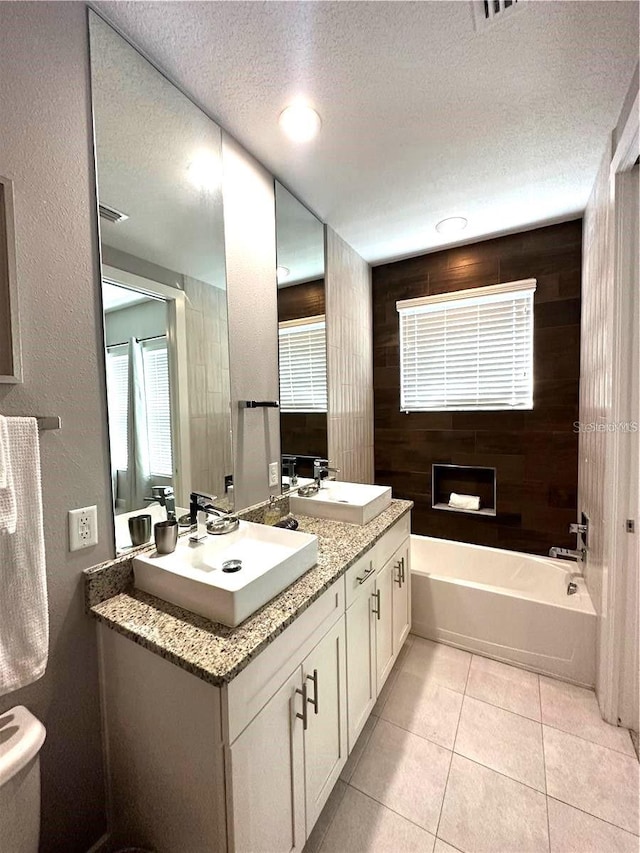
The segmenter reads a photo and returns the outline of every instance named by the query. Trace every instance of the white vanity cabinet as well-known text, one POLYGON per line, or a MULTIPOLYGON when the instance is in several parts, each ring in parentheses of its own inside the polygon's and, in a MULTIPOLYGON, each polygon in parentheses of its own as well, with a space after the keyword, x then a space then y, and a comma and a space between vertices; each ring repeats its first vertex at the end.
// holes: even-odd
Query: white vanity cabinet
POLYGON ((408 516, 396 523, 382 538, 372 550, 358 560, 346 573, 347 700, 348 714, 349 750, 353 747, 397 658, 399 652, 410 630, 410 584, 409 563, 410 521, 408 516))
POLYGON ((341 617, 230 747, 227 766, 232 782, 231 807, 232 811, 233 849, 237 853, 285 853, 301 850, 327 799, 346 761, 347 751, 345 684, 345 620, 341 617))
POLYGON ((110 792, 112 839, 115 846, 137 845, 169 853, 300 853, 365 723, 409 629, 408 516, 404 517, 230 681, 219 687, 211 685, 103 625, 99 625, 101 684, 110 792), (401 583, 404 557, 406 583, 401 583))

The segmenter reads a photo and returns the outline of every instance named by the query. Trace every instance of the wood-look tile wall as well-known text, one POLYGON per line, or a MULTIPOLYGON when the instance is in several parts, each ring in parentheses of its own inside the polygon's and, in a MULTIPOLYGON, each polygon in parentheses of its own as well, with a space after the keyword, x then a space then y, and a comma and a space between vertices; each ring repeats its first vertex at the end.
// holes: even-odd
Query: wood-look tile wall
POLYGON ((373 445, 372 342, 371 268, 336 232, 326 226, 326 277, 328 386, 329 398, 328 439, 329 457, 333 464, 340 469, 339 480, 371 484, 374 476, 373 445))
MULTIPOLYGON (((281 413, 280 419, 281 435, 281 454, 312 455, 326 458, 328 454, 327 431, 327 415, 323 413, 281 413)), ((313 281, 278 289, 278 322, 325 314, 325 293, 324 278, 313 281)), ((299 465, 297 472, 303 476, 309 473, 299 465)))
POLYGON ((580 361, 580 312, 582 221, 575 221, 498 238, 373 268, 375 463, 376 483, 392 485, 395 496, 415 501, 411 527, 415 533, 544 555, 552 545, 575 547, 575 537, 568 534, 568 525, 577 518, 578 436, 573 424, 578 420, 580 361), (399 407, 399 344, 397 300, 484 286, 526 278, 538 279, 534 307, 534 407, 532 411, 401 413, 399 407), (431 467, 434 462, 497 467, 497 517, 480 517, 431 509, 431 467))

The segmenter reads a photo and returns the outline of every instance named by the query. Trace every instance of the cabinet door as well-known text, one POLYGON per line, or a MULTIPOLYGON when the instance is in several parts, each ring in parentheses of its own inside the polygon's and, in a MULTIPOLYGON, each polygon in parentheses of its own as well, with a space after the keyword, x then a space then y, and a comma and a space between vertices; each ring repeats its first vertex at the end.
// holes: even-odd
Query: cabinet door
POLYGON ((308 722, 304 737, 306 797, 306 830, 309 835, 346 761, 347 750, 345 625, 343 616, 317 645, 303 663, 303 676, 306 685, 308 722))
POLYGON ((376 685, 378 696, 394 663, 393 632, 393 560, 389 560, 378 573, 376 577, 376 588, 372 598, 375 615, 376 645, 376 685))
POLYGON ((302 699, 298 691, 301 685, 301 671, 298 667, 230 748, 232 797, 231 810, 231 824, 233 828, 232 850, 236 853, 289 853, 302 850, 305 843, 304 798, 304 750, 302 721, 295 716, 302 708, 302 699))
POLYGON ((362 585, 362 592, 346 612, 347 689, 348 743, 350 753, 376 701, 375 634, 375 617, 372 610, 372 594, 375 588, 375 579, 372 574, 362 585))
POLYGON ((394 657, 397 656, 409 632, 410 626, 410 600, 409 541, 408 539, 392 558, 393 588, 393 649, 394 657))

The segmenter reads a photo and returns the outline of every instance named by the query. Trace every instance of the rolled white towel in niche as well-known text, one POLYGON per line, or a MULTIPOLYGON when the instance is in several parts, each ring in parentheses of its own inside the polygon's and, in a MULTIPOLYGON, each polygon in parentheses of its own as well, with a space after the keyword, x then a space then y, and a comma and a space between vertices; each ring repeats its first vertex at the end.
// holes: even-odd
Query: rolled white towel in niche
POLYGON ((451 492, 448 506, 452 508, 464 510, 478 511, 480 508, 480 496, 452 493, 451 492))

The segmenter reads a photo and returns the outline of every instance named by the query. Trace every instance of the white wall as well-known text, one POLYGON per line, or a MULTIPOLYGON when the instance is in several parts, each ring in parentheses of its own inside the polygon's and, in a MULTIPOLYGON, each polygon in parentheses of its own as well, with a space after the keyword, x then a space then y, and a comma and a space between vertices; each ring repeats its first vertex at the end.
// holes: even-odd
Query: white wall
POLYGON ((371 270, 368 264, 327 225, 326 230, 326 272, 325 277, 327 336, 328 407, 328 455, 334 466, 340 469, 339 479, 353 482, 374 483, 373 431, 373 371, 371 270))
POLYGON ((237 507, 246 507, 280 491, 278 487, 269 489, 267 466, 270 461, 280 463, 280 430, 278 410, 265 408, 238 410, 238 400, 276 401, 279 395, 278 377, 277 302, 275 232, 275 194, 273 177, 236 142, 223 131, 223 189, 230 353, 231 409, 234 449, 234 496, 237 507))
POLYGON ((42 751, 42 851, 86 851, 105 829, 95 624, 85 615, 81 569, 109 558, 113 552, 103 371, 98 354, 102 352, 97 264, 96 212, 94 198, 86 11, 83 3, 4 3, 0 3, 0 173, 15 180, 17 260, 25 384, 0 388, 0 412, 6 415, 61 415, 63 430, 41 434, 41 450, 47 570, 51 632, 49 665, 44 677, 34 684, 0 699, 0 712, 20 703, 30 708, 45 724, 48 735, 42 751), (98 504, 99 546, 72 554, 68 552, 66 510, 92 504, 98 504))

